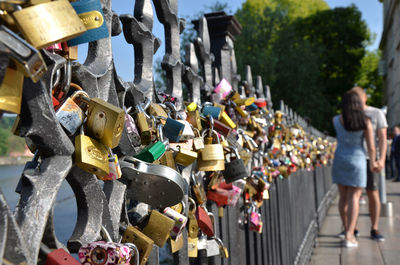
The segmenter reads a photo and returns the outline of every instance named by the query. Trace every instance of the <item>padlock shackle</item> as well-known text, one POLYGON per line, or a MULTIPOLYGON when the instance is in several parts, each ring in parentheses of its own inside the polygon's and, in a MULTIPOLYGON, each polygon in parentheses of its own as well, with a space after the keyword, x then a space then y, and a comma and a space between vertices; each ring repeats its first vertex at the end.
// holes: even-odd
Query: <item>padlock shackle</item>
POLYGON ((132 243, 125 243, 123 244, 129 247, 129 248, 133 250, 135 258, 135 264, 139 265, 140 264, 139 260, 140 262, 139 257, 139 251, 136 245, 132 243))
POLYGON ((101 228, 100 232, 103 233, 104 238, 106 241, 107 242, 112 242, 112 239, 109 233, 105 227, 105 226, 102 225, 101 228))

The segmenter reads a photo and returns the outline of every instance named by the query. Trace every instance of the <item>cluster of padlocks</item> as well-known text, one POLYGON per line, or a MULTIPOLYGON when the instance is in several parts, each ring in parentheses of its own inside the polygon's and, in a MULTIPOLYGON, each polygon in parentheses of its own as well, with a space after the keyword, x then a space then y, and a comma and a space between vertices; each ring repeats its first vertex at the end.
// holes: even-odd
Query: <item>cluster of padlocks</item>
MULTIPOLYGON (((20 114, 24 75, 37 83, 46 71, 46 65, 39 51, 43 48, 66 58, 67 64, 53 79, 51 95, 56 118, 75 145, 74 164, 84 171, 95 175, 102 181, 120 181, 127 185, 126 202, 130 224, 120 226, 122 237, 121 243, 112 242, 103 228, 103 241, 92 242, 81 247, 78 254, 81 264, 146 264, 154 244, 162 248, 168 240, 172 252, 178 252, 184 245, 183 229, 188 231, 187 244, 189 257, 196 258, 200 250, 206 250, 206 256, 220 255, 228 259, 228 251, 221 239, 216 236, 214 216, 207 211, 206 203, 215 203, 220 209, 220 218, 223 214, 223 207, 238 207, 238 201, 242 210, 238 224, 241 228, 262 233, 263 223, 258 209, 265 199, 269 199, 268 189, 274 178, 286 178, 299 168, 309 170, 332 159, 334 145, 327 140, 310 136, 296 123, 284 122, 285 116, 281 111, 274 112, 266 99, 245 96, 232 89, 231 85, 224 79, 215 87, 212 97, 213 102, 176 104, 176 98, 163 94, 163 102, 157 104, 149 99, 135 106, 126 106, 122 109, 99 98, 90 98, 83 88, 71 82, 71 61, 77 59, 77 45, 107 37, 108 33, 99 0, 69 1, 11 0, 1 2, 0 51, 6 62, 0 89, 0 111, 20 114), (123 134, 127 136, 133 155, 118 157, 116 149, 123 134), (188 167, 190 171, 190 179, 184 179, 181 174, 188 167), (40 21, 45 16, 51 23, 40 21), (62 28, 70 29, 63 33, 62 28), (67 23, 70 27, 62 27, 67 23)), ((61 249, 47 255, 49 260, 69 259, 70 255, 61 249)), ((40 150, 36 150, 32 143, 27 144, 36 155, 29 167, 36 168, 40 150)), ((14 133, 18 135, 18 118, 14 127, 14 133)))

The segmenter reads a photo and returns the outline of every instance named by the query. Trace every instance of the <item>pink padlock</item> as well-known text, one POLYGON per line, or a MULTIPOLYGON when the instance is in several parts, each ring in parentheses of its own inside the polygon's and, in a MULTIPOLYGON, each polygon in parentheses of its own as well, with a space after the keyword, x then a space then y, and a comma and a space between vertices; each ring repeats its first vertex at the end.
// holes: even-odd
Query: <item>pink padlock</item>
POLYGON ((170 218, 175 221, 174 227, 173 228, 170 233, 171 238, 174 240, 178 239, 181 235, 182 231, 186 225, 187 221, 187 217, 168 207, 166 207, 163 213, 170 218))
POLYGON ((224 77, 216 87, 214 90, 215 93, 221 94, 223 99, 232 91, 232 87, 229 83, 224 77))
POLYGON ((132 250, 127 246, 123 244, 101 241, 94 242, 84 245, 79 249, 78 256, 82 264, 99 265, 128 265, 132 257, 132 250))

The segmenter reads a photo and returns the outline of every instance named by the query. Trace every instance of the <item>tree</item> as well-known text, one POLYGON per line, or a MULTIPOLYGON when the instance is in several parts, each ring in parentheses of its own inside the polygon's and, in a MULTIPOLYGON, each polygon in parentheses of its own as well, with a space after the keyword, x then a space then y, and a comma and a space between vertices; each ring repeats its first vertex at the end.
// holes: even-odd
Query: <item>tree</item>
POLYGON ((312 120, 312 124, 321 130, 333 131, 330 120, 332 116, 336 114, 340 97, 344 92, 353 86, 360 68, 360 61, 365 53, 365 46, 370 36, 366 23, 361 18, 361 14, 354 5, 344 8, 324 9, 324 1, 284 1, 270 0, 266 1, 248 0, 236 14, 243 27, 242 35, 238 37, 235 50, 238 61, 239 73, 243 72, 243 67, 247 64, 258 70, 252 75, 261 75, 266 83, 270 84, 273 101, 276 102, 282 99, 301 115, 307 116, 312 120), (316 8, 309 3, 320 2, 320 7, 316 8))
POLYGON ((7 130, 0 128, 0 156, 4 156, 8 154, 8 136, 9 134, 7 130))
POLYGON ((367 104, 373 106, 378 107, 382 107, 383 101, 383 81, 382 76, 379 75, 378 70, 379 62, 381 57, 381 53, 378 49, 374 51, 368 51, 362 59, 361 62, 361 66, 355 84, 365 89, 367 93, 368 97, 367 104))

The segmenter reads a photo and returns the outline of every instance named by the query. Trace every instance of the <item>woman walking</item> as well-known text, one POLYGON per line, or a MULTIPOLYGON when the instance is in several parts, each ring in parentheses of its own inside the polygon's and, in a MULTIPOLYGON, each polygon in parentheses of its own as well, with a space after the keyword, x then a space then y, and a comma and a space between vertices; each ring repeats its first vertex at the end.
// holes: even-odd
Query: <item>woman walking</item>
MULTIPOLYGON (((345 230, 344 247, 357 247, 358 243, 354 235, 354 233, 359 212, 359 200, 362 193, 362 188, 365 188, 367 179, 366 172, 367 163, 363 145, 364 136, 365 137, 368 149, 369 157, 376 157, 371 123, 364 113, 362 102, 357 93, 353 91, 349 91, 344 94, 341 104, 342 114, 334 117, 333 122, 337 137, 337 148, 335 154, 332 171, 333 183, 338 184, 339 194, 339 211, 345 230)), ((372 171, 377 166, 376 161, 371 161, 370 166, 372 171)))

